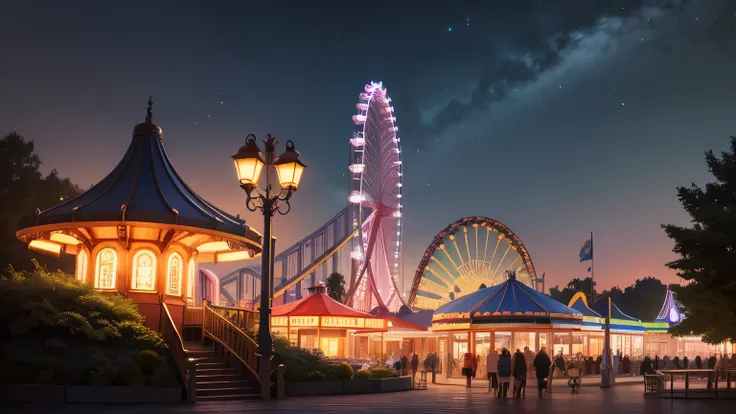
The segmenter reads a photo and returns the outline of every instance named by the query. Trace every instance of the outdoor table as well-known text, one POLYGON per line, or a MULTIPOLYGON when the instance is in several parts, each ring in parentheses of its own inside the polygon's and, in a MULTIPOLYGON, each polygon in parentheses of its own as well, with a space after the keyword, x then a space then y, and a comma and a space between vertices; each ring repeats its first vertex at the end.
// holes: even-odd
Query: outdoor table
POLYGON ((671 396, 674 396, 674 376, 680 374, 684 375, 685 379, 685 398, 687 398, 689 387, 689 378, 690 374, 708 374, 708 380, 707 389, 710 390, 712 389, 713 377, 714 371, 711 369, 675 369, 673 370, 661 370, 660 372, 665 375, 670 375, 670 392, 671 396))

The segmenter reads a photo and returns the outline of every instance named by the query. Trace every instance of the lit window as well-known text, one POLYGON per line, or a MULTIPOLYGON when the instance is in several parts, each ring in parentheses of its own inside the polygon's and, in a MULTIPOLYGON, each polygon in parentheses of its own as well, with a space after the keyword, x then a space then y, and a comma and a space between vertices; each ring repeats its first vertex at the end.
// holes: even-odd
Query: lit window
POLYGON ((188 267, 188 298, 194 298, 195 288, 195 264, 194 259, 190 259, 188 267))
POLYGON ((181 295, 182 266, 183 260, 179 253, 172 253, 169 257, 168 263, 167 280, 167 294, 177 296, 181 295))
POLYGON ((148 250, 141 250, 136 253, 133 258, 132 279, 132 284, 131 288, 134 290, 156 291, 156 258, 154 253, 148 250))
POLYGON ((96 260, 95 283, 95 288, 102 289, 113 289, 116 287, 117 267, 118 257, 116 251, 111 248, 104 248, 98 252, 96 260))
POLYGON ((88 267, 88 257, 85 251, 81 250, 77 257, 76 276, 76 280, 84 282, 86 280, 86 276, 88 267))

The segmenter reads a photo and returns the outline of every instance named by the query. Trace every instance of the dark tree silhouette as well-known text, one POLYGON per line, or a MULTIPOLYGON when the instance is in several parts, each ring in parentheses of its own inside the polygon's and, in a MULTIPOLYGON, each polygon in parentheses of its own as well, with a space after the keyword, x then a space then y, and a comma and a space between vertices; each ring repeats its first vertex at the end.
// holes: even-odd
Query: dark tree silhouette
POLYGON ((716 181, 706 184, 704 189, 694 185, 677 188, 678 199, 692 219, 692 228, 673 225, 663 225, 665 232, 674 242, 673 251, 680 257, 666 265, 678 271, 678 276, 688 282, 682 286, 675 286, 673 290, 677 299, 686 310, 686 318, 672 329, 672 333, 686 335, 702 335, 705 341, 716 343, 736 340, 736 283, 734 277, 736 273, 736 137, 731 136, 730 151, 722 152, 720 160, 712 151, 706 152, 706 162, 716 181))
POLYGON ((36 153, 33 141, 27 141, 17 133, 13 132, 0 139, 0 271, 4 271, 10 264, 17 270, 33 270, 34 266, 30 259, 35 258, 43 265, 52 270, 57 269, 72 272, 74 268, 74 260, 72 256, 64 256, 56 258, 29 251, 26 245, 16 239, 17 222, 22 217, 33 214, 36 208, 45 209, 52 207, 63 200, 75 197, 83 192, 79 187, 71 183, 68 178, 61 178, 55 169, 44 178, 40 171, 41 161, 36 153))
MULTIPOLYGON (((570 281, 565 288, 561 289, 559 286, 555 286, 549 289, 550 295, 551 297, 561 303, 567 305, 572 298, 577 292, 581 291, 585 293, 588 300, 590 301, 591 284, 592 282, 595 289, 596 283, 589 277, 582 279, 583 280, 576 278, 570 281)), ((598 296, 598 292, 594 291, 596 299, 598 296)), ((589 303, 589 307, 593 305, 589 303)))
POLYGON ((330 274, 326 280, 326 288, 328 296, 337 301, 341 303, 345 295, 345 283, 344 276, 339 273, 335 272, 330 274))

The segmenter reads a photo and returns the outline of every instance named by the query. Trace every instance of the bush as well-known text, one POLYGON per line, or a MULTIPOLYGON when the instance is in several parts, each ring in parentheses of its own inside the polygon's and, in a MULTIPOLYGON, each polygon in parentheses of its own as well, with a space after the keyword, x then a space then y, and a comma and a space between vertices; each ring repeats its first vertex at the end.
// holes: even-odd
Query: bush
POLYGON ((157 352, 152 350, 142 350, 136 358, 135 363, 143 374, 144 376, 153 375, 161 364, 161 359, 157 352))
POLYGON ((130 362, 130 363, 121 364, 117 369, 118 372, 119 382, 125 385, 134 386, 140 386, 145 385, 146 381, 146 376, 142 373, 140 368, 134 363, 130 362))
MULTIPOLYGON (((133 302, 117 294, 103 294, 61 272, 48 272, 37 264, 33 272, 17 272, 11 268, 0 274, 0 383, 49 383, 69 385, 83 384, 98 385, 140 383, 141 379, 134 371, 149 375, 157 374, 163 364, 157 352, 165 354, 167 350, 160 334, 146 327, 144 319, 133 302)), ((179 383, 178 374, 173 377, 167 372, 157 381, 164 386, 179 383)))
POLYGON ((372 368, 374 369, 370 369, 371 377, 371 378, 375 379, 386 378, 398 377, 399 376, 398 372, 385 368, 372 368))
POLYGON ((333 373, 338 380, 348 380, 352 378, 354 373, 353 368, 348 364, 343 362, 333 367, 333 373))
POLYGON ((310 381, 323 381, 327 380, 327 377, 323 372, 319 371, 312 371, 306 376, 305 380, 310 381))
POLYGON ((370 379, 371 377, 371 371, 367 369, 360 369, 354 373, 352 378, 356 380, 361 380, 370 379))

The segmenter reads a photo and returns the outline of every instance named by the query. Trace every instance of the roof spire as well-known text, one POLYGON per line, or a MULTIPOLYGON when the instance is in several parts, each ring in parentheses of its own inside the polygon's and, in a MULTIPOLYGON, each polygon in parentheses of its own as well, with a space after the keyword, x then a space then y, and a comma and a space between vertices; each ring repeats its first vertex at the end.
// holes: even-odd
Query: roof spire
POLYGON ((152 124, 152 107, 153 103, 152 100, 152 96, 149 96, 148 106, 147 110, 146 123, 152 124))
POLYGON ((145 121, 135 126, 133 133, 133 136, 156 136, 162 139, 163 137, 161 128, 156 125, 152 123, 152 109, 153 103, 152 98, 153 97, 149 96, 148 104, 145 121))

